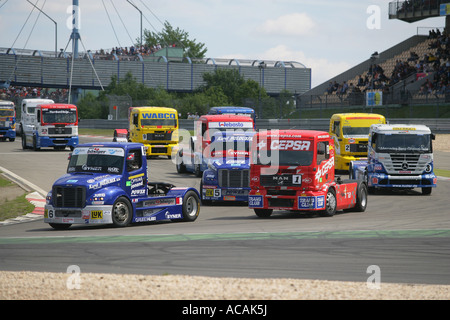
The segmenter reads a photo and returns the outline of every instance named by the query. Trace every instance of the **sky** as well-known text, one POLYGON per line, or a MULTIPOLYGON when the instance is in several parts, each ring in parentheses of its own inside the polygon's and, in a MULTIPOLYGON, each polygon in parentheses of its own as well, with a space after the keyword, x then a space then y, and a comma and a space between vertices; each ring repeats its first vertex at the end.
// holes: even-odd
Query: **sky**
MULTIPOLYGON (((363 0, 343 1, 321 0, 310 1, 298 0, 148 0, 79 0, 79 30, 81 37, 80 51, 110 49, 117 46, 130 47, 140 36, 140 12, 128 2, 133 3, 142 13, 142 28, 154 32, 161 32, 164 21, 187 32, 190 39, 203 43, 207 49, 206 58, 217 58, 286 61, 300 62, 312 70, 312 88, 369 58, 374 51, 381 52, 416 34, 428 34, 429 28, 445 27, 445 18, 441 17, 410 23, 388 19, 389 0, 363 0)), ((55 29, 57 29, 57 47, 71 51, 70 37, 72 0, 0 0, 0 48, 36 49, 50 51, 55 51, 55 29), (40 8, 47 16, 35 9, 30 2, 40 8)))

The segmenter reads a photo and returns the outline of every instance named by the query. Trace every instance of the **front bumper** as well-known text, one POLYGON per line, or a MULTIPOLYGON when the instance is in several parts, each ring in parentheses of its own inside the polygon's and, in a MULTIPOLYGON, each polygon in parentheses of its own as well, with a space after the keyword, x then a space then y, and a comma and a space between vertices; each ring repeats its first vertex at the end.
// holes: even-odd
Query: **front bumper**
POLYGON ((44 223, 67 224, 112 224, 112 205, 90 205, 83 208, 55 208, 51 205, 45 205, 44 212, 44 223))
POLYGON ((405 188, 417 188, 436 187, 437 178, 434 173, 419 175, 391 175, 379 173, 370 175, 368 183, 368 187, 405 188))
POLYGON ((56 137, 40 136, 38 142, 38 146, 36 147, 55 147, 64 146, 75 147, 79 144, 79 140, 78 136, 68 137, 56 137))
POLYGON ((172 156, 172 152, 176 152, 177 144, 144 144, 146 148, 146 155, 149 156, 157 156, 161 155, 166 156, 172 156))
POLYGON ((294 195, 269 195, 266 190, 257 190, 259 191, 251 190, 248 199, 248 206, 252 209, 271 209, 284 210, 307 211, 320 211, 325 209, 326 203, 326 198, 324 193, 320 191, 315 192, 315 191, 298 192, 294 195))
POLYGON ((227 201, 237 201, 242 202, 240 201, 248 202, 248 195, 250 191, 250 188, 223 188, 215 186, 203 186, 201 193, 202 200, 227 201))

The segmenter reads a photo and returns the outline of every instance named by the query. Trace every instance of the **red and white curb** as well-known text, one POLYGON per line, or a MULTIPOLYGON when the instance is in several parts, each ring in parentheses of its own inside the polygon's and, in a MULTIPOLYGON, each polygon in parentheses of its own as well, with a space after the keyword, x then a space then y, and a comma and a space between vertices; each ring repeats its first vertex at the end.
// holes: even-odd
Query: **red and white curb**
POLYGON ((34 210, 30 213, 13 218, 5 220, 6 221, 0 221, 0 225, 7 225, 25 222, 28 222, 36 220, 43 219, 44 213, 44 207, 46 202, 45 198, 41 196, 38 192, 32 192, 25 197, 29 202, 35 206, 34 210))

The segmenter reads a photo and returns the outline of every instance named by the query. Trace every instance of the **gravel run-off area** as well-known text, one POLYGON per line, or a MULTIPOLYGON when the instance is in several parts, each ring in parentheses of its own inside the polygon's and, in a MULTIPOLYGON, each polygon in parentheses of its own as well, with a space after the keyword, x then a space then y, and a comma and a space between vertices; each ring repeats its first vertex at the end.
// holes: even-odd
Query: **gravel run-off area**
MULTIPOLYGON (((125 300, 134 299, 157 300, 450 300, 450 285, 394 284, 390 283, 354 282, 290 279, 258 279, 240 278, 168 275, 153 276, 149 275, 135 275, 75 273, 21 272, 0 271, 0 300, 125 300)), ((438 135, 434 143, 434 150, 450 152, 450 134, 438 135)))

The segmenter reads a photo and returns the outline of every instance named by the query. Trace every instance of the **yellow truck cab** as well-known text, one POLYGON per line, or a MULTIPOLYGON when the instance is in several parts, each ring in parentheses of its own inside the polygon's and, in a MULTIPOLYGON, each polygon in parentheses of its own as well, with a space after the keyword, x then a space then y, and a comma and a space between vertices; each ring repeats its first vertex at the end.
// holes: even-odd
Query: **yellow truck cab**
POLYGON ((178 145, 179 139, 178 128, 179 130, 178 115, 177 110, 173 108, 161 107, 133 107, 130 112, 129 119, 129 126, 128 139, 132 142, 138 142, 144 144, 147 150, 147 156, 154 156, 165 155, 171 158, 172 150, 178 145))
POLYGON ((339 114, 335 114, 331 117, 330 122, 329 134, 334 141, 335 149, 335 171, 348 171, 350 162, 367 157, 368 147, 367 149, 369 131, 371 124, 385 124, 386 120, 383 115, 370 113, 341 113, 339 114))

